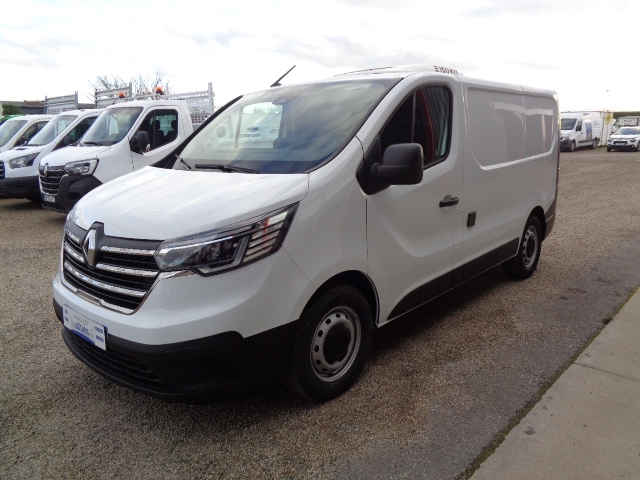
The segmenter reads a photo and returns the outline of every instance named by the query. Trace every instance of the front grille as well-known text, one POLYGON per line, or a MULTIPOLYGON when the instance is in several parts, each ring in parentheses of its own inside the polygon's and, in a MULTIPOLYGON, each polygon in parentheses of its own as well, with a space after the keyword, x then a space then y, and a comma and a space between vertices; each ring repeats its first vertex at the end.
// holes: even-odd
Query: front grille
POLYGON ((5 178, 4 162, 3 161, 0 161, 0 180, 5 178))
POLYGON ((43 166, 40 166, 39 171, 40 183, 43 194, 57 195, 62 177, 65 175, 64 166, 54 167, 48 167, 45 175, 45 170, 43 166))
POLYGON ((96 248, 96 257, 93 263, 96 266, 90 266, 84 253, 82 245, 86 232, 76 227, 73 232, 65 228, 63 248, 63 272, 65 281, 71 286, 88 294, 92 297, 99 300, 108 306, 117 306, 129 313, 138 307, 151 288, 159 274, 159 269, 153 255, 160 242, 137 241, 103 236, 97 241, 100 246, 96 248))
POLYGON ((133 358, 114 351, 110 349, 103 350, 93 345, 71 332, 68 333, 73 342, 74 346, 78 348, 87 361, 92 364, 97 364, 106 370, 118 376, 122 376, 134 381, 136 383, 154 387, 155 390, 162 386, 162 389, 167 389, 166 385, 157 378, 155 374, 144 365, 137 360, 133 358))

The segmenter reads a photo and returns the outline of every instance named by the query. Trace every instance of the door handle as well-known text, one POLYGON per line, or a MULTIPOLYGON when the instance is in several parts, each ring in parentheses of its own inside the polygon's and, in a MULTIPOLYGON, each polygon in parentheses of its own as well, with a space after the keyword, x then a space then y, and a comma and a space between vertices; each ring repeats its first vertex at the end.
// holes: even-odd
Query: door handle
POLYGON ((444 199, 439 202, 439 207, 443 208, 455 205, 459 203, 459 198, 457 197, 451 197, 450 195, 446 195, 444 199))

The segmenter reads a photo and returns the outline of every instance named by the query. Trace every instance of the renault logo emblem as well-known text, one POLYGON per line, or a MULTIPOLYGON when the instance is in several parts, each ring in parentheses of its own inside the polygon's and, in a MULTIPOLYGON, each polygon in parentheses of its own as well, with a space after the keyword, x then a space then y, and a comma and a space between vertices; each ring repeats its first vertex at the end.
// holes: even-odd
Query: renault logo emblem
POLYGON ((82 244, 82 249, 87 263, 90 267, 94 267, 96 260, 97 256, 96 245, 96 231, 92 228, 87 234, 82 244))

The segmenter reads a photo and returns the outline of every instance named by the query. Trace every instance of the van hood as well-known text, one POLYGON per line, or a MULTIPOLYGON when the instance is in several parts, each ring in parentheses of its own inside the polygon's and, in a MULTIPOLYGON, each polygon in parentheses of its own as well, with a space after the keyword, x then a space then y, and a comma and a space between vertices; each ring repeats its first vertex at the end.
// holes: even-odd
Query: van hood
POLYGON ((44 148, 44 146, 22 146, 20 147, 16 147, 10 150, 0 153, 0 161, 12 160, 11 159, 28 155, 32 153, 37 153, 41 152, 44 148))
POLYGON ((41 165, 48 164, 50 167, 55 166, 63 166, 70 162, 93 159, 99 156, 100 154, 109 150, 110 146, 77 147, 68 146, 52 152, 41 159, 41 165))
POLYGON ((275 175, 211 172, 192 172, 146 167, 138 171, 113 180, 92 191, 79 201, 69 215, 69 219, 84 229, 89 229, 94 222, 103 223, 105 234, 111 236, 136 239, 164 240, 202 232, 234 224, 300 201, 307 195, 309 179, 307 174, 289 174, 275 175))

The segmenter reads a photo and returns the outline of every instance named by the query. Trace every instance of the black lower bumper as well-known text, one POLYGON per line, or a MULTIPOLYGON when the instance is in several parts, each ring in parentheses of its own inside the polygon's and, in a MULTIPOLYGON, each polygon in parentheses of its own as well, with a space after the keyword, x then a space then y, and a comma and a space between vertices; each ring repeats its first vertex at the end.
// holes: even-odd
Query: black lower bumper
POLYGON ((60 179, 60 183, 58 193, 53 196, 53 201, 45 201, 46 196, 43 195, 43 207, 52 210, 65 213, 70 211, 78 201, 87 193, 101 185, 101 181, 91 175, 86 176, 76 175, 65 175, 60 179))
POLYGON ((4 178, 0 180, 0 194, 9 198, 19 198, 40 199, 40 194, 39 185, 37 176, 29 177, 4 178))
MULTIPOLYGON (((293 322, 245 339, 237 332, 228 332, 191 341, 161 345, 145 345, 108 335, 106 351, 89 343, 62 326, 62 335, 67 346, 76 357, 91 368, 113 382, 139 392, 170 402, 195 403, 207 403, 222 400, 253 391, 282 379, 286 371, 292 337, 297 322, 293 322)), ((58 317, 62 322, 62 307, 54 301, 54 308, 58 317)))

